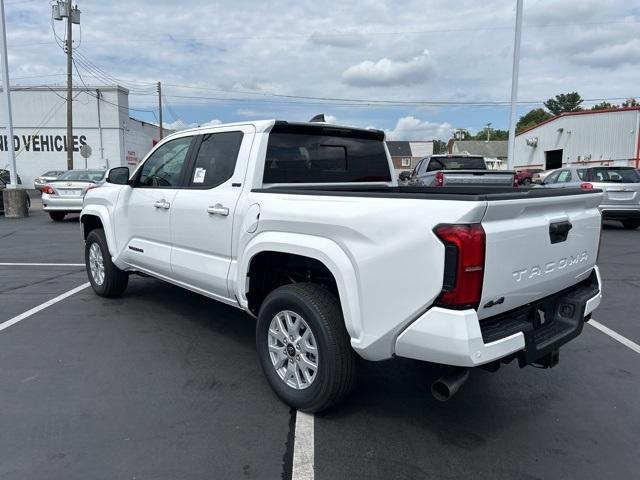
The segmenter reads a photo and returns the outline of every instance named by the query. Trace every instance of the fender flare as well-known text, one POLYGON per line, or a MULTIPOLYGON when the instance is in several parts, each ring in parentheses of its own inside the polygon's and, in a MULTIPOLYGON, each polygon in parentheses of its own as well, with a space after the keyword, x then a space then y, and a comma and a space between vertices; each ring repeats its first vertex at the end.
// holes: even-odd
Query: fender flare
POLYGON ((100 205, 93 205, 83 208, 80 217, 80 222, 83 238, 84 236, 84 227, 82 221, 84 217, 89 216, 98 217, 102 224, 106 239, 108 248, 113 262, 120 268, 123 267, 115 260, 117 259, 116 250, 116 243, 111 222, 109 213, 107 207, 100 205))
POLYGON ((293 254, 312 258, 319 261, 327 267, 334 277, 338 288, 339 298, 347 331, 352 339, 352 343, 357 342, 362 333, 362 326, 360 312, 360 297, 357 279, 357 273, 353 263, 345 251, 335 242, 327 238, 305 234, 277 232, 263 232, 253 237, 246 245, 239 257, 236 275, 230 275, 231 279, 236 278, 235 285, 230 285, 230 289, 236 292, 239 303, 244 309, 248 310, 248 302, 246 295, 248 284, 248 273, 251 261, 258 253, 269 251, 293 254))

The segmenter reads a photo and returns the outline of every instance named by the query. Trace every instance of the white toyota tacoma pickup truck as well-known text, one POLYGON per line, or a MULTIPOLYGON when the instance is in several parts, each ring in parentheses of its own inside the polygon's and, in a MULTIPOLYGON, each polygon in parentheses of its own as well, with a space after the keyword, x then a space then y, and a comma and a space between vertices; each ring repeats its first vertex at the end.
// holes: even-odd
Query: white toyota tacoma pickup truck
POLYGON ((296 409, 319 412, 344 398, 354 386, 357 356, 376 361, 399 356, 451 366, 449 372, 431 386, 435 397, 444 400, 452 396, 475 366, 494 371, 502 364, 516 359, 520 365, 554 366, 558 361, 558 348, 578 335, 601 299, 600 278, 596 264, 601 226, 599 191, 575 189, 557 191, 503 187, 398 187, 382 131, 310 123, 291 123, 271 120, 222 125, 182 131, 163 139, 130 175, 126 166, 109 170, 105 186, 87 192, 81 217, 88 277, 96 293, 107 298, 124 293, 130 273, 150 275, 242 309, 257 317, 256 342, 258 357, 268 382, 281 399, 296 409))

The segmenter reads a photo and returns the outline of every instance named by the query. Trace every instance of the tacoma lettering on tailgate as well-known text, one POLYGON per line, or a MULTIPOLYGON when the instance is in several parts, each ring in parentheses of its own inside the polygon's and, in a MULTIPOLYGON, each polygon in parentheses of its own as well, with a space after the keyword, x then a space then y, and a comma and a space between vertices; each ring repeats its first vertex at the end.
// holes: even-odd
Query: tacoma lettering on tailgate
POLYGON ((553 273, 555 271, 587 261, 589 257, 587 250, 579 253, 558 259, 559 260, 548 262, 542 265, 534 265, 530 267, 517 270, 511 273, 515 279, 517 283, 525 279, 531 279, 535 277, 539 277, 553 273))

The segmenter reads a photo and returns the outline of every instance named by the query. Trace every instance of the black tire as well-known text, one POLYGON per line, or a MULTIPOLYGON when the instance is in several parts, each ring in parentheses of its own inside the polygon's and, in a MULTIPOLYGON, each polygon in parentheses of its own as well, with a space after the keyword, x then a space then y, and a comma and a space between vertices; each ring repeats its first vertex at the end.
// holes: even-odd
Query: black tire
POLYGON ((632 219, 628 220, 623 220, 622 223, 624 228, 627 229, 631 230, 636 229, 640 226, 640 220, 636 219, 632 219))
POLYGON ((88 277, 92 287, 96 294, 103 297, 115 297, 119 296, 127 289, 129 274, 115 266, 111 260, 104 232, 102 229, 94 229, 88 235, 85 244, 85 264, 88 277), (104 268, 104 277, 101 285, 93 277, 90 266, 90 251, 93 244, 98 245, 102 257, 104 268))
POLYGON ((261 366, 270 385, 283 402, 296 409, 307 412, 319 412, 337 404, 349 394, 355 385, 357 360, 356 355, 351 346, 338 299, 324 286, 311 283, 297 283, 280 287, 270 293, 264 301, 259 311, 256 333, 256 345, 261 366), (317 352, 317 371, 310 385, 303 389, 296 389, 288 385, 277 373, 269 353, 268 335, 271 322, 278 313, 285 310, 290 310, 300 315, 309 326, 316 340, 317 352))
POLYGON ((523 186, 527 186, 531 185, 532 181, 530 178, 526 178, 522 180, 522 184, 523 186))
POLYGON ((54 211, 50 211, 49 214, 51 220, 58 222, 63 221, 66 214, 66 212, 54 211))

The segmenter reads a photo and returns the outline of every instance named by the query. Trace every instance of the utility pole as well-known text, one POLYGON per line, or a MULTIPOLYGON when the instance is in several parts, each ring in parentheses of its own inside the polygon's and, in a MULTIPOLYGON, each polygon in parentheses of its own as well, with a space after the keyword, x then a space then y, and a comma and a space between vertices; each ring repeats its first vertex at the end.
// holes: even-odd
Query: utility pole
MULTIPOLYGON (((72 16, 70 11, 68 9, 67 22, 67 34, 66 38, 67 62, 67 169, 72 170, 74 166, 73 159, 73 128, 72 87, 72 64, 73 60, 72 55, 73 50, 72 35, 72 16)), ((69 9, 72 6, 70 0, 67 3, 69 9)))
POLYGON ((464 137, 465 133, 468 133, 468 130, 463 128, 457 128, 453 130, 454 134, 454 139, 456 139, 462 141, 464 140, 464 137))
POLYGON ((490 140, 490 135, 491 127, 492 123, 490 122, 486 124, 486 128, 487 140, 485 141, 489 142, 490 140))
POLYGON ((162 107, 162 99, 161 86, 161 82, 158 81, 157 84, 158 97, 159 113, 159 140, 162 140, 163 136, 163 128, 162 107))
POLYGON ((67 138, 66 146, 67 156, 67 170, 73 169, 73 151, 74 147, 73 134, 73 110, 72 105, 73 95, 72 88, 73 48, 72 33, 73 29, 71 25, 80 23, 80 11, 77 6, 72 6, 72 0, 59 0, 56 4, 52 5, 52 15, 54 20, 66 20, 66 37, 65 48, 67 56, 67 138))
POLYGON ((508 150, 507 169, 511 170, 514 166, 515 132, 517 109, 517 96, 521 37, 523 10, 523 0, 517 0, 516 9, 516 19, 514 45, 512 76, 512 80, 510 114, 510 122, 508 142, 508 150))

